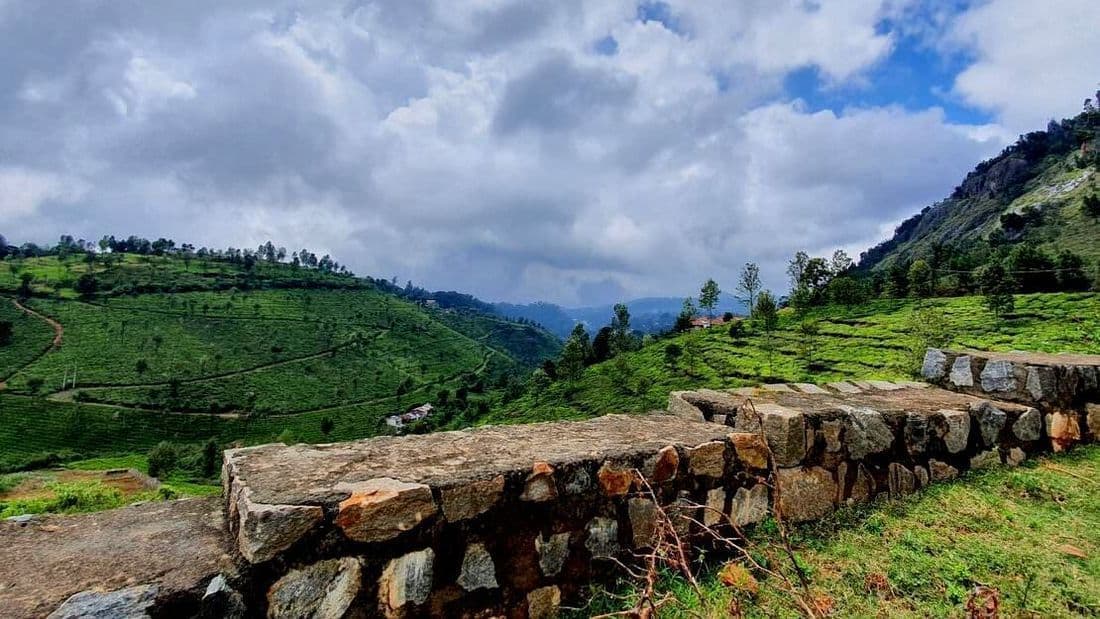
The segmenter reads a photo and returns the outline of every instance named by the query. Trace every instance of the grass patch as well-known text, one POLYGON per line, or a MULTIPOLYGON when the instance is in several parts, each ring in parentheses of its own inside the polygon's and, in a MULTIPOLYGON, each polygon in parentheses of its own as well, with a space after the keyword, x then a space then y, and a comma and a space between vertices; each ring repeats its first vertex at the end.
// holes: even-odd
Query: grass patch
MULTIPOLYGON (((824 521, 795 528, 793 542, 800 562, 810 575, 813 591, 832 600, 839 617, 961 617, 971 588, 979 584, 995 588, 1000 594, 1002 616, 1068 617, 1100 614, 1100 502, 1096 502, 1100 481, 1100 446, 1090 446, 1060 457, 1036 459, 1017 469, 1000 468, 973 473, 955 482, 938 484, 904 500, 881 500, 869 505, 842 510, 824 521)), ((698 595, 680 578, 666 575, 662 585, 676 597, 661 613, 669 617, 725 617, 734 594, 719 582, 713 568, 702 578, 702 595, 698 595)), ((758 597, 742 601, 742 609, 751 617, 798 617, 793 603, 763 579, 758 597)), ((602 593, 586 612, 616 610, 623 605, 602 593)), ((767 527, 760 527, 752 534, 755 543, 777 541, 767 527)))

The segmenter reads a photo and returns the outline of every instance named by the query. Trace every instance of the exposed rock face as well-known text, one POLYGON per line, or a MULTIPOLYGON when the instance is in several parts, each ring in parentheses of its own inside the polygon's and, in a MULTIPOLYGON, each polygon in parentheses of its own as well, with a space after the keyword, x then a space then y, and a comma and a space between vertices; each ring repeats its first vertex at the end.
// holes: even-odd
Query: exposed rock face
POLYGON ((1037 402, 1043 402, 1054 398, 1055 394, 1056 384, 1054 369, 1050 367, 1040 366, 1032 366, 1027 369, 1026 389, 1033 399, 1037 402))
POLYGON ((769 509, 768 487, 763 484, 758 484, 749 489, 739 487, 733 497, 730 512, 730 521, 736 526, 741 527, 759 522, 767 516, 769 509))
POLYGON ((251 502, 247 492, 241 494, 237 502, 237 511, 239 519, 239 528, 238 537, 241 554, 250 562, 257 563, 268 561, 289 548, 317 525, 323 518, 323 509, 317 506, 289 505, 274 505, 251 502))
POLYGON ((708 491, 703 516, 703 523, 705 526, 712 527, 724 521, 725 509, 726 491, 721 488, 716 488, 708 491))
POLYGON ((594 558, 611 558, 619 551, 618 536, 618 521, 608 518, 598 517, 591 520, 586 527, 587 535, 585 546, 594 558))
POLYGON ((471 591, 482 588, 489 589, 497 589, 496 571, 492 557, 483 544, 475 543, 468 546, 461 565, 460 574, 457 582, 464 590, 471 591))
POLYGON ((778 483, 781 499, 780 506, 785 517, 794 522, 813 520, 829 514, 834 508, 834 500, 837 494, 837 486, 830 472, 820 467, 806 469, 778 469, 778 483))
POLYGON ((434 515, 437 509, 430 488, 424 484, 408 483, 390 478, 380 478, 344 486, 352 495, 340 503, 336 523, 350 539, 362 542, 374 542, 388 540, 419 525, 422 521, 434 515))
POLYGON ((1018 466, 1026 460, 1027 454, 1020 447, 1013 447, 1008 452, 1006 456, 1006 463, 1010 466, 1018 466))
POLYGON ((888 482, 890 495, 894 497, 900 497, 911 493, 917 488, 917 479, 913 472, 903 465, 896 463, 891 463, 888 468, 888 482))
POLYGON ((674 479, 678 471, 680 460, 678 452, 674 446, 669 445, 659 450, 657 454, 646 461, 644 475, 654 483, 662 483, 674 479))
POLYGON ((983 369, 980 376, 982 389, 987 392, 1001 393, 1014 392, 1017 388, 1017 383, 1014 372, 1014 367, 1013 363, 1005 360, 990 360, 983 369))
POLYGON ((1057 412, 1046 415, 1047 432, 1051 439, 1052 448, 1056 452, 1064 451, 1079 441, 1082 436, 1076 414, 1057 412))
POLYGON ((444 515, 450 522, 456 522, 476 517, 492 508, 499 500, 503 493, 505 479, 501 474, 490 479, 473 481, 441 489, 441 504, 444 515))
POLYGON ((845 441, 850 457, 854 460, 860 460, 869 455, 880 453, 889 449, 893 442, 894 436, 890 428, 886 423, 881 413, 872 409, 859 407, 841 406, 847 412, 849 423, 845 433, 845 441))
POLYGON ((570 533, 564 532, 551 535, 548 539, 540 536, 535 538, 536 549, 539 556, 540 569, 545 576, 552 577, 558 575, 568 557, 570 533))
POLYGON ((1042 417, 1039 411, 1033 408, 1029 408, 1028 410, 1021 414, 1012 427, 1014 435, 1021 441, 1033 441, 1037 440, 1041 437, 1042 423, 1042 417))
POLYGON ((616 465, 610 462, 605 462, 601 467, 597 475, 601 487, 605 495, 610 496, 621 496, 629 493, 633 485, 635 478, 635 474, 633 470, 629 468, 616 465))
POLYGON ((922 365, 922 376, 927 380, 935 382, 941 380, 947 372, 947 357, 943 351, 933 348, 929 348, 926 352, 922 365))
POLYGON ((151 610, 154 606, 157 594, 157 587, 153 585, 142 585, 108 592, 86 591, 75 594, 69 598, 57 609, 47 619, 142 619, 149 616, 151 610))
POLYGON ((904 432, 907 451, 912 455, 922 454, 926 450, 929 437, 928 422, 928 416, 917 413, 909 413, 906 417, 904 432))
POLYGON ((386 566, 379 581, 380 606, 385 614, 392 614, 400 610, 408 604, 415 605, 424 603, 428 598, 432 590, 434 561, 435 557, 433 550, 429 548, 420 551, 409 553, 390 561, 386 566))
POLYGON ((929 461, 929 468, 932 481, 944 481, 956 478, 958 475, 958 469, 946 463, 934 459, 929 461))
POLYGON ((957 387, 970 387, 974 385, 971 363, 971 357, 967 355, 961 355, 954 360, 949 377, 950 382, 957 387))
POLYGON ((876 495, 876 485, 872 476, 866 467, 861 462, 856 469, 856 477, 853 483, 849 496, 849 501, 853 503, 862 503, 870 501, 876 495))
POLYGON ((268 593, 268 616, 272 619, 340 619, 346 616, 360 590, 362 577, 360 562, 352 557, 322 561, 304 568, 292 570, 275 584, 268 593))

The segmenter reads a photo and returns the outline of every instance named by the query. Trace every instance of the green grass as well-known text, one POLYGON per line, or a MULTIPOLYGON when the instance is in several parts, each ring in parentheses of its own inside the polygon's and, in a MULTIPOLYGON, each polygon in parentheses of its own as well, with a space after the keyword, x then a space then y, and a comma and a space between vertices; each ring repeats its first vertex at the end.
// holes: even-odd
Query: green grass
POLYGON ((0 298, 0 321, 11 321, 13 328, 13 336, 9 343, 0 347, 0 380, 4 380, 46 351, 50 346, 54 336, 53 330, 47 323, 16 308, 9 298, 0 298))
POLYGON ((485 422, 520 422, 582 417, 617 412, 631 412, 665 408, 669 391, 700 388, 728 388, 770 382, 825 382, 855 378, 866 379, 910 379, 916 374, 927 342, 920 332, 928 330, 929 316, 950 346, 989 350, 1066 351, 1100 353, 1100 293, 1017 295, 1015 313, 1003 320, 995 318, 982 306, 981 297, 939 298, 919 302, 912 300, 880 300, 852 308, 836 306, 816 309, 805 318, 818 322, 820 333, 813 340, 813 365, 808 364, 804 349, 807 339, 797 331, 801 320, 788 310, 782 313, 779 329, 772 335, 773 349, 769 354, 766 335, 753 327, 741 340, 730 339, 727 329, 716 328, 688 333, 654 343, 618 359, 591 366, 577 382, 558 381, 543 394, 528 394, 508 404, 498 403, 485 422), (686 351, 674 367, 664 363, 664 349, 671 342, 679 345, 686 351), (914 312, 919 309, 929 310, 919 320, 914 312))
MULTIPOLYGON (((999 591, 1002 616, 1070 617, 1100 615, 1100 502, 1096 502, 1100 473, 1100 446, 1090 446, 1062 456, 1031 461, 1021 468, 985 470, 951 483, 938 484, 903 500, 881 500, 868 506, 844 510, 821 522, 797 528, 792 538, 796 554, 810 576, 812 591, 833 603, 839 617, 960 617, 973 586, 981 583, 999 591), (870 580, 889 583, 881 589, 866 586, 870 580)), ((675 600, 663 609, 662 617, 724 617, 734 595, 741 595, 742 608, 749 617, 799 617, 795 604, 770 580, 759 572, 760 594, 753 599, 721 585, 714 566, 703 572, 700 596, 680 578, 666 575, 661 588, 674 594, 675 600)), ((772 528, 764 526, 750 534, 752 551, 759 553, 778 542, 772 528)), ((599 594, 588 612, 616 610, 624 604, 599 594)), ((773 554, 773 569, 789 565, 773 554)))

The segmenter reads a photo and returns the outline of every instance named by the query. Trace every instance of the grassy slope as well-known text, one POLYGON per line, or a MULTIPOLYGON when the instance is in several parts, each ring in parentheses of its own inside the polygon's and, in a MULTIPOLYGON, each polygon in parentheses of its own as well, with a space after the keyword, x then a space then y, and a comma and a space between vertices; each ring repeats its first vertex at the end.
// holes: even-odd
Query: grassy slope
MULTIPOLYGON (((615 360, 589 367, 575 385, 558 382, 538 396, 530 394, 508 404, 496 406, 487 421, 498 422, 532 421, 664 408, 669 391, 699 387, 726 388, 762 382, 824 382, 856 377, 892 379, 909 378, 918 367, 925 343, 918 337, 913 315, 917 302, 909 300, 883 300, 852 308, 832 307, 819 309, 809 317, 820 321, 820 335, 815 338, 814 368, 808 368, 801 351, 806 339, 797 332, 798 320, 786 311, 774 336, 775 352, 768 358, 763 334, 755 332, 735 343, 724 328, 693 332, 657 342, 625 356, 624 363, 615 360), (696 351, 694 363, 686 353, 674 368, 664 363, 664 348, 670 341, 696 351)), ((1018 295, 1016 315, 1003 322, 993 318, 982 306, 980 297, 933 299, 922 304, 943 315, 942 331, 951 337, 951 345, 976 349, 1100 352, 1100 293, 1018 295)))
POLYGON ((37 317, 30 316, 16 308, 9 299, 0 298, 0 321, 11 321, 13 325, 13 338, 11 344, 5 347, 0 355, 0 382, 44 352, 51 344, 54 334, 52 328, 37 317))
MULTIPOLYGON (((837 617, 960 617, 971 589, 980 582, 1000 592, 1002 616, 1095 616, 1100 613, 1100 505, 1096 498, 1100 476, 1100 446, 1091 446, 1060 457, 1033 461, 1018 469, 997 469, 972 474, 959 481, 934 486, 904 500, 881 500, 872 505, 841 511, 826 521, 798 528, 792 541, 801 563, 809 571, 812 589, 834 601, 837 617), (865 583, 884 579, 889 586, 870 591, 865 583), (1074 556, 1075 549, 1084 553, 1085 558, 1074 556)), ((676 601, 665 608, 664 617, 725 617, 734 592, 723 587, 711 571, 702 581, 702 597, 677 578, 666 578, 663 586, 676 594, 676 601)), ((743 608, 749 617, 799 617, 792 603, 765 580, 758 599, 744 599, 743 608)), ((776 541, 766 526, 752 534, 756 543, 776 541)), ((595 610, 609 610, 620 604, 605 598, 597 601, 595 610)))

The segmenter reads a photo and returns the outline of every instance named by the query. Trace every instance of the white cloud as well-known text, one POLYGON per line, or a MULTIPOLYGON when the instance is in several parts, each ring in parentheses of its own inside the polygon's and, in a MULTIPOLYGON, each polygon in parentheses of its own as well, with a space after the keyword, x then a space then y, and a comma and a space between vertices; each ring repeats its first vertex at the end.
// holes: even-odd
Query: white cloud
POLYGON ((1100 57, 1100 3, 1093 0, 1060 0, 1056 2, 1036 2, 1032 0, 990 0, 965 12, 956 19, 944 43, 974 55, 975 59, 956 79, 955 90, 967 102, 996 113, 1006 127, 1015 134, 1038 129, 1049 119, 1070 116, 1080 112, 1082 100, 1097 89, 1100 76, 1096 60, 1100 57))
POLYGON ((80 180, 46 171, 35 170, 22 167, 0 166, 0 225, 12 225, 26 218, 36 215, 41 207, 49 201, 71 203, 80 199, 87 192, 87 185, 80 180))

